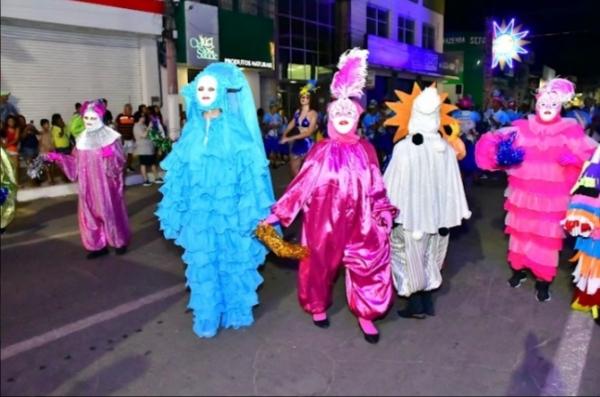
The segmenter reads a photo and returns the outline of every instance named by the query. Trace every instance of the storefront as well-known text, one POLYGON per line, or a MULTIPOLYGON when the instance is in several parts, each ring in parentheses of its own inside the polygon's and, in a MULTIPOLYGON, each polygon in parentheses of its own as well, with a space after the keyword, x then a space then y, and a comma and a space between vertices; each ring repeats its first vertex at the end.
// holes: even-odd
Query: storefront
POLYGON ((126 102, 136 106, 141 103, 160 103, 160 83, 157 44, 157 37, 162 33, 162 1, 152 0, 94 0, 72 1, 34 0, 1 0, 1 71, 2 90, 9 91, 20 112, 37 124, 41 118, 49 118, 54 113, 60 113, 67 120, 74 110, 74 103, 93 98, 107 98, 110 110, 116 115, 126 102))
POLYGON ((179 35, 177 42, 178 68, 178 81, 180 89, 191 80, 210 63, 219 61, 233 63, 240 67, 246 76, 253 92, 256 106, 266 108, 269 102, 276 94, 276 82, 274 70, 274 60, 273 21, 269 18, 245 14, 191 1, 187 1, 180 4, 177 13, 177 20, 179 35))

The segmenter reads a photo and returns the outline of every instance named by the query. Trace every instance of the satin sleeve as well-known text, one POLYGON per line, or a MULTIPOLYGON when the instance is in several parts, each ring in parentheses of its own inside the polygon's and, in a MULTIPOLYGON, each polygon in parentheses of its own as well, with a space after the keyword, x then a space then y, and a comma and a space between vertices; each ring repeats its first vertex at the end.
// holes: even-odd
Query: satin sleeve
POLYGON ((75 182, 78 178, 78 152, 76 148, 72 151, 71 155, 61 154, 59 159, 55 163, 62 171, 69 180, 75 182))
POLYGON ((272 212, 279 220, 283 226, 289 226, 293 221, 299 212, 309 199, 317 186, 323 165, 320 156, 310 155, 315 153, 314 149, 308 155, 299 173, 290 184, 283 195, 272 207, 272 212))

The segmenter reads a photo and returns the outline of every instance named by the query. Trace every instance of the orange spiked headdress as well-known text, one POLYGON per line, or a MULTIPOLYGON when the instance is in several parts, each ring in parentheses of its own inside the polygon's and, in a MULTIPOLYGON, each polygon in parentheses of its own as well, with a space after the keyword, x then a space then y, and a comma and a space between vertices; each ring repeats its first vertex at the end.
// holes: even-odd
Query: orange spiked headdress
MULTIPOLYGON (((398 127, 393 139, 394 143, 402 139, 408 135, 408 126, 411 115, 414 100, 420 95, 422 91, 416 81, 410 94, 397 90, 394 92, 400 100, 395 102, 386 102, 386 104, 395 114, 384 122, 384 126, 394 126, 398 127)), ((444 103, 448 95, 447 93, 439 94, 441 104, 440 109, 440 117, 441 115, 439 130, 444 138, 449 141, 455 139, 459 134, 458 121, 448 114, 457 109, 454 105, 444 103), (446 132, 445 126, 448 126, 451 133, 446 132)), ((430 86, 436 88, 435 82, 430 86)))

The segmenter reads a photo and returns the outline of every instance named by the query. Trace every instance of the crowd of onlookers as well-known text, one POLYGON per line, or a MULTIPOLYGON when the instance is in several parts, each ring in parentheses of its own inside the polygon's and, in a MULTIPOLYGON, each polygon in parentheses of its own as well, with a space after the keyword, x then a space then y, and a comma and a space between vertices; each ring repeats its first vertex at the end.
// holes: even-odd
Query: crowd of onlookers
MULTIPOLYGON (((52 114, 49 119, 44 118, 37 122, 26 119, 9 100, 9 94, 4 92, 0 99, 0 130, 1 144, 9 156, 16 179, 21 187, 28 185, 37 186, 66 182, 67 180, 59 169, 49 164, 44 167, 43 175, 34 179, 29 178, 26 171, 29 164, 39 156, 54 151, 69 155, 76 145, 76 138, 85 130, 79 102, 74 105, 74 112, 65 120, 60 113, 52 114)), ((162 184, 161 171, 158 164, 166 154, 161 152, 150 139, 151 131, 163 137, 167 136, 166 129, 159 106, 139 105, 134 113, 131 104, 125 104, 122 112, 115 117, 108 107, 107 99, 101 99, 107 107, 103 120, 105 125, 113 128, 121 134, 124 151, 127 155, 127 173, 135 172, 138 165, 144 180, 144 186, 152 186, 148 173, 152 171, 155 183, 162 184)))

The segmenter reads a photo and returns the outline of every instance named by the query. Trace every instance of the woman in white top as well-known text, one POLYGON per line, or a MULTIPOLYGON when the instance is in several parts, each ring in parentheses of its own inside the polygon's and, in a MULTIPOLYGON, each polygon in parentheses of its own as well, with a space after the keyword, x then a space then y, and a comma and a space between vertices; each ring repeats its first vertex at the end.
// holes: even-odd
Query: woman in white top
POLYGON ((135 124, 133 129, 136 145, 134 153, 139 156, 140 164, 140 168, 144 181, 143 186, 150 186, 153 184, 148 180, 147 167, 151 166, 154 177, 154 181, 158 184, 163 183, 162 179, 158 177, 157 162, 154 144, 151 141, 148 136, 148 126, 146 122, 146 117, 141 113, 139 112, 134 115, 135 124))

